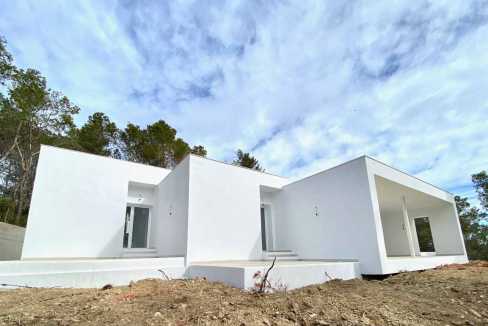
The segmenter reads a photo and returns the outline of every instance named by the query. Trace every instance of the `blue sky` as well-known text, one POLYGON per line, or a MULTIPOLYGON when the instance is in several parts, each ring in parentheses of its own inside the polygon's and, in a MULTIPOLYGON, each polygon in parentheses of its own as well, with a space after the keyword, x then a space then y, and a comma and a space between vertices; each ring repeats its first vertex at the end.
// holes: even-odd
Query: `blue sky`
POLYGON ((174 126, 186 141, 206 146, 210 157, 230 161, 236 148, 251 151, 269 172, 295 177, 307 175, 361 155, 367 154, 453 192, 472 196, 470 174, 488 168, 488 1, 429 1, 250 1, 0 1, 0 30, 19 66, 39 69, 48 79, 49 86, 64 93, 82 109, 77 121, 82 124, 92 112, 103 111, 122 127, 129 121, 144 125, 162 118, 174 126))

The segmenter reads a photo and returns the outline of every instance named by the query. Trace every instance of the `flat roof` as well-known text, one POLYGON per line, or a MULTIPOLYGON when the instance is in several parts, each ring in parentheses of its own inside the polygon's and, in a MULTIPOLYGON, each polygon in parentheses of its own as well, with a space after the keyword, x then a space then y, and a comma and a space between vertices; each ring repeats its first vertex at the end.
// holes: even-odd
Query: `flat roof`
MULTIPOLYGON (((51 145, 41 144, 41 147, 46 147, 51 148, 57 150, 61 150, 73 152, 88 155, 92 155, 97 157, 115 160, 120 162, 124 162, 141 165, 164 170, 171 171, 177 166, 181 163, 189 156, 191 156, 238 168, 244 169, 258 173, 266 174, 288 180, 290 179, 286 177, 264 171, 260 171, 246 167, 241 166, 207 157, 200 156, 195 154, 189 153, 177 164, 172 169, 160 167, 142 163, 119 159, 108 156, 100 155, 76 150, 53 146, 51 145)), ((289 182, 285 185, 289 185, 328 171, 332 170, 344 165, 360 159, 370 159, 374 161, 399 172, 413 178, 447 193, 453 195, 452 193, 419 178, 397 168, 393 167, 374 158, 368 155, 362 155, 360 156, 342 163, 323 170, 321 170, 310 175, 289 182)))

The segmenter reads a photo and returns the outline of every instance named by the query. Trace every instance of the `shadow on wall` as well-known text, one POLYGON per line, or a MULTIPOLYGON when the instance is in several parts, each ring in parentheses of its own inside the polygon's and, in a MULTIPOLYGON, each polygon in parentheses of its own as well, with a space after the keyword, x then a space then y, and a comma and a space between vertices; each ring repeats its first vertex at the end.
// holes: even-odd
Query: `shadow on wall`
POLYGON ((252 260, 256 259, 259 260, 262 258, 262 240, 260 234, 255 241, 253 248, 249 255, 249 259, 252 260))
POLYGON ((0 260, 19 260, 21 256, 25 232, 25 228, 10 224, 0 222, 0 260))
POLYGON ((123 252, 123 241, 124 225, 117 230, 117 231, 113 233, 111 238, 107 241, 105 245, 100 251, 96 257, 105 258, 121 257, 123 252))

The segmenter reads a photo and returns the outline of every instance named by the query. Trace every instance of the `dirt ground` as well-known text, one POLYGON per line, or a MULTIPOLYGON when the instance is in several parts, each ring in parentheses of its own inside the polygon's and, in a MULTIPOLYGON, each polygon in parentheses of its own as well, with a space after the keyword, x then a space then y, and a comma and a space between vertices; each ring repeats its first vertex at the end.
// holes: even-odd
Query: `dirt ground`
POLYGON ((70 325, 74 324, 91 325, 113 324, 122 325, 219 325, 223 324, 236 325, 456 325, 488 325, 488 262, 474 262, 467 265, 452 265, 429 271, 402 273, 383 280, 369 280, 333 281, 292 291, 261 295, 239 290, 219 283, 213 283, 202 280, 144 280, 125 287, 116 287, 104 290, 98 289, 24 289, 0 291, 0 324, 13 325, 70 325))

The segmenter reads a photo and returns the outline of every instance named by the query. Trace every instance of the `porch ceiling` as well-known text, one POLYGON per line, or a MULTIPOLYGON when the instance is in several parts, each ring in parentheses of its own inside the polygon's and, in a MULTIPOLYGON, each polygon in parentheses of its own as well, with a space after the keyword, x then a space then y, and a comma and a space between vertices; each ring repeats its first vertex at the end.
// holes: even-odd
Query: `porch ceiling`
POLYGON ((260 185, 260 191, 263 192, 267 193, 279 191, 282 189, 280 188, 274 187, 262 185, 260 185))
POLYGON ((401 199, 403 196, 406 198, 407 208, 412 210, 417 209, 423 209, 437 207, 450 204, 448 202, 433 196, 402 185, 379 176, 375 176, 376 187, 380 206, 380 209, 384 211, 398 211, 401 207, 401 199))

